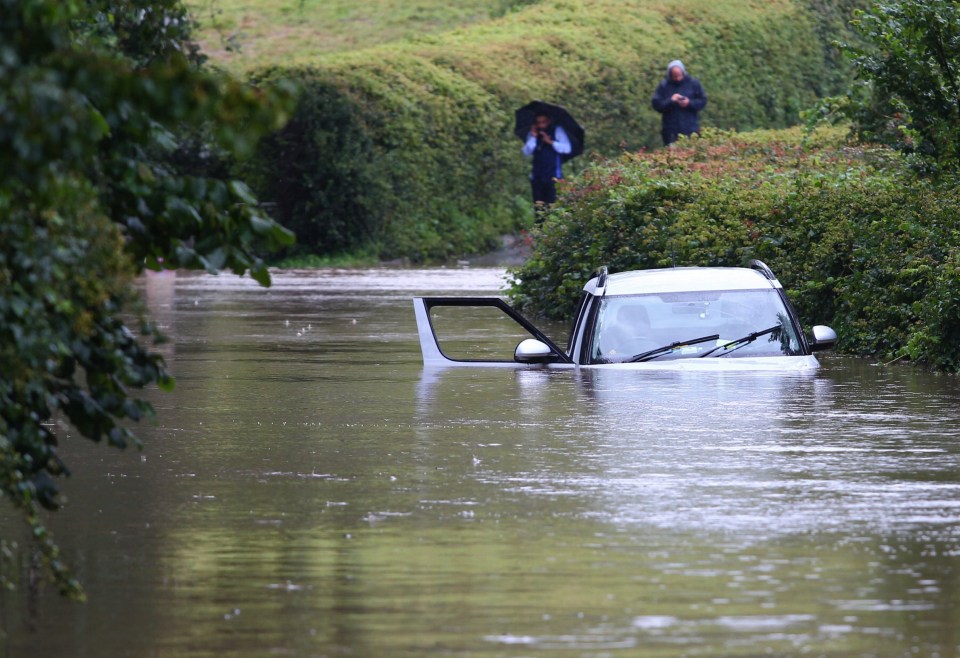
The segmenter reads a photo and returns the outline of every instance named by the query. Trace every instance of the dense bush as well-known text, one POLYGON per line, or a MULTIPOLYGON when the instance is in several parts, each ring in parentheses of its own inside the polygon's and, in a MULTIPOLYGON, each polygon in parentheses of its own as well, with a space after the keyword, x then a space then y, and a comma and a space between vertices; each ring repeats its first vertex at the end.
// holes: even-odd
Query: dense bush
POLYGON ((535 238, 534 256, 514 272, 513 301, 527 312, 554 318, 566 317, 583 284, 597 267, 606 263, 612 271, 688 265, 736 266, 758 257, 773 267, 806 322, 832 324, 839 334, 841 351, 887 358, 907 357, 948 371, 960 371, 960 241, 960 193, 951 185, 936 186, 916 179, 891 151, 844 147, 827 141, 801 148, 799 133, 759 133, 748 136, 716 135, 685 141, 679 147, 647 154, 626 154, 616 161, 598 165, 567 186, 561 200, 535 238))
MULTIPOLYGON (((285 77, 296 77, 306 88, 296 120, 262 148, 255 164, 262 198, 277 204, 277 217, 298 233, 300 248, 330 253, 373 243, 382 257, 407 257, 419 260, 483 250, 500 234, 530 221, 526 162, 512 133, 513 109, 536 97, 566 104, 588 129, 588 150, 608 156, 659 143, 659 116, 650 108, 650 96, 668 61, 679 56, 703 82, 711 101, 703 115, 703 125, 742 130, 793 125, 802 110, 846 79, 828 42, 846 25, 840 15, 861 1, 781 0, 749 4, 738 0, 679 0, 675 2, 631 2, 624 0, 544 0, 508 13, 503 18, 440 36, 432 36, 253 74, 262 83, 285 77)), ((587 157, 570 168, 582 168, 587 157)))
POLYGON ((875 141, 882 140, 914 155, 919 170, 936 174, 943 170, 955 172, 960 154, 960 5, 954 0, 897 0, 888 2, 875 2, 867 11, 859 12, 855 25, 863 44, 847 48, 855 54, 855 70, 865 96, 852 95, 857 101, 849 106, 860 135, 875 141))
POLYGON ((323 244, 332 252, 355 249, 373 238, 372 213, 367 200, 378 195, 375 187, 383 183, 373 177, 371 169, 372 143, 360 124, 356 106, 329 84, 316 82, 304 85, 295 114, 281 130, 264 139, 259 148, 267 160, 285 163, 284 175, 274 175, 274 171, 254 170, 259 179, 258 186, 265 198, 274 199, 270 214, 285 226, 295 227, 299 238, 306 244, 323 244), (336 153, 341 157, 331 158, 328 153, 336 153), (322 114, 325 123, 317 122, 322 114))
POLYGON ((489 138, 503 132, 502 118, 491 97, 443 67, 425 64, 407 55, 364 70, 345 69, 338 72, 314 69, 265 73, 260 83, 293 77, 305 90, 294 118, 284 129, 262 143, 257 161, 250 165, 260 197, 275 204, 275 218, 296 232, 304 250, 327 254, 355 250, 373 244, 384 258, 405 257, 415 260, 439 259, 457 252, 481 251, 492 247, 497 236, 515 227, 510 198, 500 199, 502 189, 509 188, 509 156, 515 155, 489 138))

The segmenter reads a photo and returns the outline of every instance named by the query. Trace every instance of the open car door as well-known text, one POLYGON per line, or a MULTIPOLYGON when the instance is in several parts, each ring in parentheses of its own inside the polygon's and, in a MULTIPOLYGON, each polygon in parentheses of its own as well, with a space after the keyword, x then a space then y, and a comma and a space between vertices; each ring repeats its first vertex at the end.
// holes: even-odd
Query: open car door
POLYGON ((516 366, 534 364, 572 364, 571 358, 541 331, 501 299, 493 297, 418 297, 413 300, 421 350, 425 366, 516 366))

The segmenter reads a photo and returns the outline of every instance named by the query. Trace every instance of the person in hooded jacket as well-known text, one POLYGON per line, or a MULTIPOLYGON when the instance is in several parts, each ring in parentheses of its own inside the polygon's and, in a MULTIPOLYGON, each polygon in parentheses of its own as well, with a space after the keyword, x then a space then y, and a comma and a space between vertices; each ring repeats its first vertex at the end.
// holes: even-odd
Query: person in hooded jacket
POLYGON ((707 96, 699 80, 689 75, 680 59, 668 63, 666 77, 658 84, 652 99, 653 108, 662 114, 662 128, 661 133, 665 146, 675 142, 679 135, 689 135, 700 132, 699 113, 707 105, 707 96))

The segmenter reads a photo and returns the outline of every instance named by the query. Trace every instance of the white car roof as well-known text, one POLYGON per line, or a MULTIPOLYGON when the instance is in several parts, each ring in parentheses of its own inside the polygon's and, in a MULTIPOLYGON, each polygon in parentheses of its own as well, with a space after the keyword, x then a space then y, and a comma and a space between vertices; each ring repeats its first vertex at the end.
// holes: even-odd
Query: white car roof
MULTIPOLYGON (((776 279, 769 279, 760 271, 756 269, 729 267, 681 267, 675 268, 631 271, 612 274, 606 278, 605 295, 627 295, 697 291, 750 290, 781 288, 780 282, 776 279)), ((582 289, 590 294, 597 294, 598 277, 594 277, 582 289)))

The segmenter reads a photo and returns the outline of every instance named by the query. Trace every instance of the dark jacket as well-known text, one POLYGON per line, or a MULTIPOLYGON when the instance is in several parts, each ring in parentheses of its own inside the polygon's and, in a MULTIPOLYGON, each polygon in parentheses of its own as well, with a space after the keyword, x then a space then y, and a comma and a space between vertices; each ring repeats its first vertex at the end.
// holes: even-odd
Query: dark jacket
MULTIPOLYGON (((531 180, 547 181, 562 177, 561 162, 561 158, 552 145, 546 143, 538 138, 537 146, 532 157, 532 167, 531 180)), ((546 130, 553 140, 556 136, 556 125, 552 125, 546 130)))
POLYGON ((654 109, 662 114, 662 134, 665 144, 675 142, 678 135, 689 135, 700 131, 700 126, 698 113, 707 105, 707 96, 698 79, 686 74, 680 82, 675 82, 668 77, 659 82, 652 99, 652 105, 654 109), (671 101, 671 96, 677 92, 691 100, 687 108, 682 108, 671 101))

